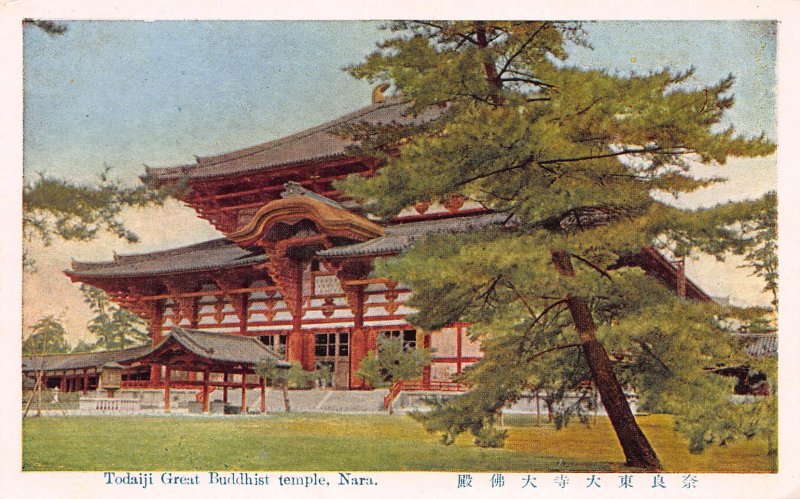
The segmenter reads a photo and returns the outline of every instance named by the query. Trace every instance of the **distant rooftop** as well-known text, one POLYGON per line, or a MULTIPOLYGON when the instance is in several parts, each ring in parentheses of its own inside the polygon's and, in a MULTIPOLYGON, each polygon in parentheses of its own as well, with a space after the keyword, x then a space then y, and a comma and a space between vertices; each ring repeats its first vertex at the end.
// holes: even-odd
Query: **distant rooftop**
POLYGON ((215 361, 247 364, 254 365, 264 360, 273 359, 279 367, 289 367, 288 363, 282 360, 280 356, 256 338, 243 336, 174 327, 158 345, 146 345, 120 350, 82 353, 35 356, 26 356, 22 358, 22 372, 49 371, 59 371, 71 369, 99 368, 110 363, 127 364, 143 358, 158 351, 170 342, 178 342, 187 350, 199 356, 215 361))

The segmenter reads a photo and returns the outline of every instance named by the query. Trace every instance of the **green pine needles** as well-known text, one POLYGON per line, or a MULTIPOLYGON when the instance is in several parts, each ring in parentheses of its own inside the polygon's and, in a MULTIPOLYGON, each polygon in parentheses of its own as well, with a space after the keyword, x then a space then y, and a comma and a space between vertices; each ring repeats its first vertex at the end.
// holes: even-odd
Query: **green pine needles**
MULTIPOLYGON (((442 432, 447 443, 464 430, 493 445, 502 437, 491 431, 501 408, 528 390, 540 390, 552 404, 583 381, 592 379, 606 402, 622 394, 613 384, 634 385, 646 410, 676 414, 678 430, 688 435, 693 449, 775 429, 767 403, 732 405, 732 380, 710 372, 721 366, 754 364, 732 340, 723 319, 742 313, 723 306, 680 299, 663 283, 635 265, 641 249, 658 243, 679 255, 702 251, 719 257, 740 253, 773 294, 777 288, 775 194, 753 201, 723 204, 709 209, 685 210, 669 205, 659 193, 679 194, 703 188, 721 179, 695 178, 689 169, 693 162, 723 166, 729 158, 772 154, 776 145, 763 137, 743 137, 721 123, 733 103, 731 75, 707 87, 688 83, 694 70, 623 75, 568 66, 565 44, 587 44, 580 24, 555 22, 402 22, 387 25, 394 34, 361 64, 348 69, 353 76, 390 85, 410 104, 410 114, 435 110, 441 117, 421 124, 359 127, 338 132, 362 142, 353 152, 381 157, 385 165, 371 178, 353 176, 338 185, 382 216, 391 216, 416 202, 442 201, 455 194, 509 217, 509 227, 427 238, 402 256, 379 263, 377 272, 414 288, 412 322, 427 331, 458 321, 472 322, 471 334, 480 339, 486 357, 462 375, 473 390, 422 417, 430 430, 442 432), (600 364, 604 344, 615 360, 612 371, 600 364)), ((618 431, 629 464, 657 470, 661 467, 643 435, 635 443, 618 431)), ((610 410, 612 422, 636 423, 610 410)))

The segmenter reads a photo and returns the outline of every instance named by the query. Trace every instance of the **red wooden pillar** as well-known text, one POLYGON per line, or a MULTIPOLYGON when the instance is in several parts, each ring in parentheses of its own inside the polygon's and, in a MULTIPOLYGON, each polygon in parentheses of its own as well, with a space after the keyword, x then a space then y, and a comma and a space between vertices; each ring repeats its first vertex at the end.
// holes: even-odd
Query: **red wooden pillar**
POLYGON ((263 415, 266 411, 266 401, 265 397, 266 391, 266 381, 264 378, 260 378, 260 411, 263 415))
POLYGON ((247 386, 246 379, 246 374, 242 372, 241 377, 241 411, 243 414, 246 413, 247 405, 247 397, 246 390, 247 386))
POLYGON ((150 370, 150 384, 158 384, 161 380, 161 365, 151 365, 150 370))
POLYGON ((83 394, 87 394, 88 390, 88 374, 87 369, 84 369, 83 372, 82 384, 83 394))
POLYGON ((351 307, 354 314, 354 326, 350 336, 350 388, 362 388, 366 386, 366 381, 354 375, 360 367, 361 363, 367 352, 367 334, 363 327, 364 295, 364 286, 356 286, 354 292, 348 295, 348 300, 352 300, 351 307))
POLYGON ((203 408, 202 410, 204 414, 209 412, 209 372, 207 369, 203 371, 203 389, 202 393, 203 397, 203 408))
MULTIPOLYGON (((423 382, 426 386, 431 382, 431 366, 429 365, 423 369, 423 382)), ((424 334, 423 339, 423 348, 429 349, 431 346, 431 334, 424 334)))
POLYGON ((457 360, 456 369, 456 373, 461 373, 462 369, 462 347, 463 327, 459 324, 456 329, 457 333, 456 354, 457 360))
POLYGON ((315 366, 315 333, 312 331, 306 331, 302 333, 304 354, 302 364, 305 371, 313 371, 315 366))
POLYGON ((367 352, 373 351, 377 351, 378 345, 378 331, 375 329, 370 329, 367 334, 367 352))
POLYGON ((67 379, 65 371, 61 376, 60 379, 60 391, 62 392, 66 392, 67 390, 67 379))
POLYGON ((229 375, 226 371, 223 376, 223 380, 225 384, 223 387, 223 402, 226 406, 227 405, 228 399, 228 388, 227 384, 229 380, 229 375))
POLYGON ((362 388, 366 386, 366 382, 361 378, 355 375, 360 367, 361 363, 367 352, 366 350, 367 336, 366 332, 362 327, 354 328, 350 336, 350 388, 362 388))
POLYGON ((302 364, 303 358, 303 343, 302 332, 299 328, 295 329, 293 326, 293 330, 287 334, 287 350, 286 357, 288 362, 297 362, 302 364))
POLYGON ((302 263, 297 259, 286 256, 286 247, 281 247, 269 252, 270 259, 267 266, 270 276, 277 286, 292 316, 292 329, 287 336, 287 350, 286 359, 291 362, 298 362, 306 369, 313 369, 313 362, 309 367, 309 360, 306 349, 304 334, 301 327, 303 312, 303 270, 302 263))
MULTIPOLYGON (((151 341, 153 346, 157 345, 163 340, 162 330, 164 305, 163 304, 163 300, 160 300, 155 303, 155 312, 151 318, 149 325, 151 341)), ((151 365, 150 370, 150 384, 156 384, 161 381, 161 365, 151 365)))
POLYGON ((166 365, 165 370, 165 386, 164 390, 165 396, 164 403, 165 401, 165 413, 170 414, 170 397, 171 375, 171 367, 166 365))

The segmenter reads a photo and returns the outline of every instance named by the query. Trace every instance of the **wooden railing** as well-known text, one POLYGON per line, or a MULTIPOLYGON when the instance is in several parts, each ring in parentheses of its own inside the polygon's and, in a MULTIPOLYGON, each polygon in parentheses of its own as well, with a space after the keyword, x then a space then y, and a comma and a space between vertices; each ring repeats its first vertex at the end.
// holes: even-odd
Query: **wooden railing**
MULTIPOLYGON (((130 380, 128 381, 122 381, 120 387, 123 389, 131 389, 135 388, 146 389, 162 389, 166 387, 166 383, 164 381, 130 380)), ((170 381, 170 389, 195 389, 202 388, 204 382, 200 381, 170 381)))
MULTIPOLYGON (((203 399, 203 393, 202 388, 196 395, 195 400, 200 403, 203 399)), ((211 393, 215 391, 217 387, 215 386, 210 386, 208 392, 209 396, 209 398, 211 393)))
MULTIPOLYGON (((155 381, 127 380, 121 382, 121 388, 133 389, 137 388, 142 389, 164 389, 166 385, 164 381, 155 381)), ((170 386, 171 389, 197 389, 201 390, 196 395, 196 401, 198 402, 202 401, 203 397, 202 389, 203 385, 203 381, 171 381, 170 386)), ((208 391, 209 395, 217 389, 217 386, 210 386, 208 391)))
POLYGON ((388 409, 396 397, 403 391, 434 391, 457 392, 465 392, 470 388, 466 385, 461 383, 446 381, 403 380, 398 380, 392 387, 387 395, 384 399, 384 408, 388 409))

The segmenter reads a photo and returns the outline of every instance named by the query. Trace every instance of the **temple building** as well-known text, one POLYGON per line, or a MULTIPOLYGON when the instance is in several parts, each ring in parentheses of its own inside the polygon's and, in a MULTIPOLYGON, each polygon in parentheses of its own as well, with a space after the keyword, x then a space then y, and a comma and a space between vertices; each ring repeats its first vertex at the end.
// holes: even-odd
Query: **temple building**
MULTIPOLYGON (((119 352, 85 354, 85 361, 69 361, 59 373, 76 383, 74 389, 92 389, 92 363, 105 362, 107 357, 127 367, 122 381, 132 386, 162 387, 169 369, 170 382, 195 381, 217 366, 201 348, 182 358, 196 361, 170 365, 169 356, 158 348, 176 333, 190 346, 193 334, 249 337, 308 370, 325 365, 332 371, 331 387, 346 389, 366 388, 364 381, 355 375, 366 353, 376 350, 380 335, 399 337, 409 347, 428 347, 433 353, 432 365, 424 372, 423 382, 446 381, 482 356, 479 344, 468 338, 466 324, 453 324, 439 331, 420 331, 405 320, 413 310, 406 305, 412 291, 402 283, 376 277, 372 272, 374 259, 397 255, 429 234, 466 232, 507 222, 507 217, 492 213, 477 204, 455 195, 443 203, 421 203, 407 209, 391 220, 379 220, 334 187, 333 182, 354 174, 372 176, 381 165, 375 158, 350 154, 351 141, 333 132, 348 125, 406 123, 434 119, 441 110, 411 117, 404 102, 375 93, 372 105, 314 128, 248 148, 215 156, 197 158, 194 164, 162 168, 148 168, 142 180, 152 187, 180 186, 178 198, 211 224, 225 237, 169 250, 133 255, 117 255, 108 262, 74 262, 66 273, 73 282, 82 282, 105 290, 114 301, 146 319, 153 345, 119 352)), ((681 295, 708 301, 706 294, 684 276, 682 262, 672 262, 654 250, 642 251, 640 265, 664 279, 681 295)), ((242 363, 237 369, 217 372, 250 372, 242 363)))

